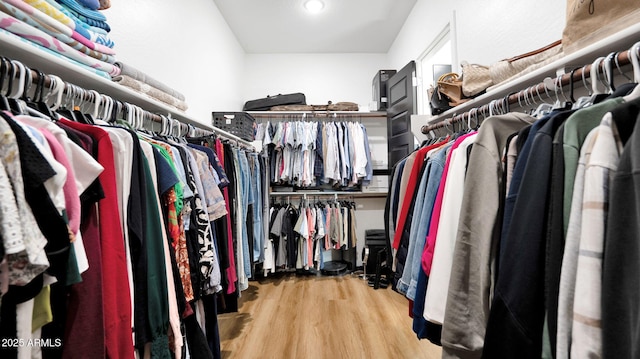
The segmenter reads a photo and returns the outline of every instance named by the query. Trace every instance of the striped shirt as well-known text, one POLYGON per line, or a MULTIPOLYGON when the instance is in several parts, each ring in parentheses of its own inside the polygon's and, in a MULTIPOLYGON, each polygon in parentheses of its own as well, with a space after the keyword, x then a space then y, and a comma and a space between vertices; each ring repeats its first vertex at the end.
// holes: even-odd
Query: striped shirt
POLYGON ((618 165, 623 146, 611 114, 607 112, 598 128, 598 136, 594 143, 590 158, 586 166, 584 184, 584 193, 582 203, 582 220, 580 234, 574 304, 573 311, 571 357, 576 358, 602 357, 601 300, 601 296, 596 294, 601 292, 602 282, 602 262, 605 232, 609 201, 609 183, 618 165))

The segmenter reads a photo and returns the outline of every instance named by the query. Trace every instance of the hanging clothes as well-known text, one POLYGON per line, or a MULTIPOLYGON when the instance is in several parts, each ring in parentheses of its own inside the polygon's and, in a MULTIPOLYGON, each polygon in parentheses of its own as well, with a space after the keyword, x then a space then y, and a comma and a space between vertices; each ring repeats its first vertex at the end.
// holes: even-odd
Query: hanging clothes
POLYGON ((265 274, 274 273, 279 270, 291 269, 308 270, 312 268, 322 269, 322 253, 332 249, 347 250, 355 247, 357 240, 356 233, 355 206, 353 202, 340 201, 336 202, 323 202, 319 201, 314 203, 306 203, 299 206, 272 203, 270 210, 270 227, 269 238, 265 247, 265 261, 263 267, 265 274))
MULTIPOLYGON (((601 307, 602 329, 602 358, 633 357, 638 355, 636 345, 640 333, 633 329, 624 337, 617 335, 632 328, 637 328, 638 320, 638 309, 632 304, 640 294, 634 284, 640 269, 638 265, 638 245, 637 240, 639 233, 637 221, 633 220, 637 214, 638 193, 637 184, 637 157, 640 132, 637 119, 639 114, 639 100, 636 99, 612 111, 611 119, 603 118, 598 137, 602 136, 603 147, 593 149, 594 168, 590 167, 587 179, 590 185, 594 181, 609 180, 609 213, 591 209, 588 215, 591 219, 595 214, 601 221, 604 217, 606 225, 597 229, 604 230, 603 251, 601 274, 587 268, 584 278, 578 277, 585 284, 597 285, 601 281, 602 294, 600 307, 596 299, 580 298, 575 307, 578 313, 596 313, 601 307), (612 159, 618 158, 617 167, 597 162, 601 155, 609 164, 612 159), (596 179, 597 171, 605 175, 608 167, 609 175, 600 179, 596 179)), ((593 337, 584 331, 584 324, 576 322, 574 327, 579 338, 576 344, 585 342, 593 337)), ((598 237, 589 233, 586 244, 600 250, 601 243, 593 243, 598 237)), ((591 188, 597 192, 592 195, 597 196, 606 186, 591 188)), ((585 268, 588 264, 589 258, 582 258, 585 268)), ((578 294, 582 294, 584 289, 579 287, 577 282, 575 290, 582 289, 578 294)), ((589 224, 586 230, 597 230, 589 224)), ((579 263, 579 272, 583 266, 579 263)))
MULTIPOLYGON (((42 349, 42 354, 27 347, 6 349, 9 354, 22 356, 72 357, 81 352, 92 357, 131 358, 146 355, 159 358, 180 357, 185 349, 193 357, 220 357, 216 297, 223 290, 234 294, 238 279, 227 275, 235 270, 234 257, 241 258, 243 274, 250 277, 253 265, 264 257, 264 234, 261 215, 265 193, 262 179, 265 168, 257 153, 239 149, 215 140, 210 143, 217 149, 194 144, 188 145, 181 139, 134 131, 99 120, 93 125, 68 120, 57 113, 54 118, 15 115, 4 111, 0 116, 1 145, 4 149, 0 158, 0 189, 7 200, 2 207, 0 265, 0 314, 2 338, 24 338, 62 340, 63 346, 42 349), (229 168, 242 170, 243 180, 230 197, 227 190, 232 183, 221 158, 227 153, 234 156, 229 168), (241 237, 234 237, 228 222, 240 216, 247 221, 235 222, 241 237), (235 241, 251 248, 238 257, 235 241), (202 320, 192 320, 195 308, 203 308, 202 320), (181 325, 187 325, 187 349, 183 340, 181 325), (233 206, 232 202, 251 206, 233 206)), ((64 116, 80 116, 69 111, 64 116)))
MULTIPOLYGON (((532 117, 516 115, 486 119, 478 133, 466 133, 439 141, 428 143, 396 166, 390 187, 392 202, 389 206, 390 236, 399 250, 395 259, 399 290, 416 302, 411 311, 414 315, 414 331, 421 337, 443 345, 445 353, 449 350, 448 343, 460 343, 460 338, 471 338, 474 328, 483 329, 485 324, 481 323, 469 330, 468 323, 475 323, 463 313, 451 319, 446 319, 454 312, 448 308, 452 294, 461 299, 459 292, 452 293, 449 289, 465 283, 490 287, 491 271, 466 271, 464 263, 455 264, 463 257, 468 258, 460 252, 460 228, 473 229, 474 249, 478 244, 478 239, 484 237, 476 231, 483 230, 490 245, 498 214, 478 208, 478 212, 471 212, 477 207, 472 203, 483 203, 497 210, 501 193, 502 171, 486 176, 487 168, 502 168, 502 150, 508 137, 515 131, 533 121, 532 117), (459 320, 465 322, 466 331, 463 337, 455 333, 455 340, 447 342, 447 331, 458 330, 452 324, 459 320), (479 275, 488 279, 466 281, 458 276, 464 273, 467 277, 479 275), (459 227, 460 222, 473 220, 474 226, 459 227), (483 199, 466 198, 472 194, 483 199), (408 262, 402 263, 404 251, 408 262), (480 216, 484 218, 481 222, 476 222, 480 216), (397 218, 395 229, 393 218, 397 218), (443 324, 442 334, 439 324, 443 324)), ((490 249, 484 254, 489 268, 490 249)), ((489 298, 485 300, 487 308, 489 298)), ((484 331, 480 336, 484 340, 484 331)))
POLYGON ((402 265, 397 255, 398 290, 413 300, 413 330, 421 337, 443 345, 443 358, 572 357, 635 357, 633 346, 618 334, 633 326, 633 309, 618 302, 636 294, 621 278, 634 278, 630 261, 623 267, 623 258, 631 258, 630 244, 608 258, 609 242, 615 247, 616 238, 629 238, 621 233, 609 238, 611 229, 630 228, 627 214, 608 212, 626 200, 624 208, 634 208, 632 190, 624 189, 625 198, 612 196, 616 191, 614 184, 618 177, 627 148, 625 141, 632 136, 640 107, 636 91, 626 95, 634 85, 626 85, 611 95, 596 97, 600 102, 578 109, 556 109, 538 119, 516 113, 485 118, 476 136, 462 135, 441 149, 424 155, 418 151, 399 163, 393 171, 386 216, 389 222, 389 238, 405 240, 399 231, 409 229, 407 262, 402 265), (444 167, 434 167, 434 160, 445 158, 444 167), (407 216, 423 218, 406 226, 407 216), (422 248, 422 259, 416 259, 415 245, 422 248))
POLYGON ((362 124, 354 122, 324 122, 296 121, 294 122, 270 122, 258 124, 257 140, 263 142, 263 151, 266 157, 270 159, 269 167, 271 168, 270 182, 275 185, 291 185, 304 188, 315 187, 326 184, 336 187, 351 187, 361 184, 368 184, 372 178, 372 170, 369 144, 365 128, 362 124))

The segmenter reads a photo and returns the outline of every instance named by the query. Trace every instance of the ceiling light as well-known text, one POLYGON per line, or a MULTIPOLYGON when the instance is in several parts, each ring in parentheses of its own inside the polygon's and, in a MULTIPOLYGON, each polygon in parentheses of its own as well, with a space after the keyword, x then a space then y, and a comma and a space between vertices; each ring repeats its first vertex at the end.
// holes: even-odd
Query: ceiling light
POLYGON ((324 4, 322 1, 318 0, 307 0, 304 5, 305 9, 311 13, 319 13, 324 8, 324 4))

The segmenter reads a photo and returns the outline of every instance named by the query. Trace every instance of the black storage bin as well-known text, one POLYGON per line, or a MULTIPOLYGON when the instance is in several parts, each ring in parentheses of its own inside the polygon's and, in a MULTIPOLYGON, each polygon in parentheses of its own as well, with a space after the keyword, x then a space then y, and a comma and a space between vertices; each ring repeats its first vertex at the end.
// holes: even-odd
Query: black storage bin
POLYGON ((213 116, 212 125, 217 128, 221 129, 248 141, 254 141, 255 137, 256 127, 257 127, 255 118, 246 112, 213 112, 213 116))

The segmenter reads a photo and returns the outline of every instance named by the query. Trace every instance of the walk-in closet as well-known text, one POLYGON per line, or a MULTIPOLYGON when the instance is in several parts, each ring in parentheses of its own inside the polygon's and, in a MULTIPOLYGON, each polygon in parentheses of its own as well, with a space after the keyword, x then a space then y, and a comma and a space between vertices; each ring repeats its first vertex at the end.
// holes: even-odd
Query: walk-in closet
POLYGON ((640 5, 630 0, 513 2, 496 0, 482 2, 409 0, 131 0, 0 0, 0 355, 4 359, 120 358, 227 359, 278 358, 374 358, 519 359, 640 358, 640 198, 638 149, 640 138, 640 5))

